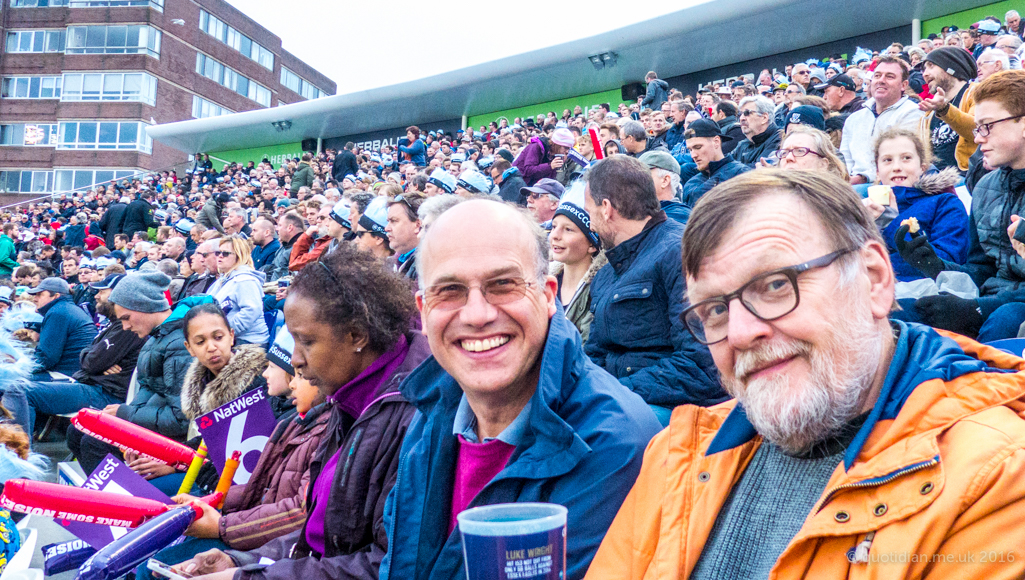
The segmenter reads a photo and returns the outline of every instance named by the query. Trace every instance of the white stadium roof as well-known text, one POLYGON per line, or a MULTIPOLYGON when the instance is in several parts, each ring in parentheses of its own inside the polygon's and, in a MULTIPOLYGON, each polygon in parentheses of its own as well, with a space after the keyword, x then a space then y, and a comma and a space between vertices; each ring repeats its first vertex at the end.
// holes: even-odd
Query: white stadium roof
POLYGON ((342 94, 278 107, 154 126, 149 129, 151 138, 185 152, 220 151, 358 134, 416 123, 425 124, 614 89, 642 79, 648 70, 657 70, 663 79, 906 25, 916 18, 925 20, 991 3, 983 0, 714 0, 696 2, 676 12, 595 36, 414 81, 348 94, 342 94), (617 53, 617 65, 596 71, 587 57, 609 51, 617 53), (281 131, 273 124, 287 120, 291 127, 281 131))

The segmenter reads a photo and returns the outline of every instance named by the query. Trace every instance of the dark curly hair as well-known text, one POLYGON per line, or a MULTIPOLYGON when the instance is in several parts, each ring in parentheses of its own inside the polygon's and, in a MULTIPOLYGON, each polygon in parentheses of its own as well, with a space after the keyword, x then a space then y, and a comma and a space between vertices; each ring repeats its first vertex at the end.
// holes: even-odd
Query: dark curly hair
POLYGON ((415 304, 407 281, 384 267, 380 260, 350 244, 342 244, 329 254, 325 254, 318 262, 307 265, 294 278, 289 293, 299 295, 314 302, 322 320, 333 327, 337 336, 352 331, 365 333, 368 340, 368 348, 376 352, 384 352, 390 349, 401 336, 410 330, 412 319, 416 312, 415 304))

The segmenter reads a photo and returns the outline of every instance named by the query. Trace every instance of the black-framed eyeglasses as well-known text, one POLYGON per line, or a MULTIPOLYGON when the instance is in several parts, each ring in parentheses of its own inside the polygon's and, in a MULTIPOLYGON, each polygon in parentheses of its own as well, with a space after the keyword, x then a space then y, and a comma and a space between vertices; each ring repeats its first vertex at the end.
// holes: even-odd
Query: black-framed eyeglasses
POLYGON ((997 120, 987 123, 978 124, 972 131, 974 137, 988 137, 993 126, 1006 121, 1015 120, 1025 117, 1025 115, 1018 115, 997 120))
POLYGON ((840 257, 857 249, 851 248, 837 251, 804 263, 767 272, 755 277, 733 293, 708 299, 691 306, 681 314, 681 318, 688 330, 700 343, 708 345, 717 343, 727 338, 730 303, 736 298, 753 315, 763 321, 774 321, 796 310, 800 302, 797 280, 799 275, 810 270, 829 266, 840 257))
MULTIPOLYGON (((517 277, 505 277, 486 281, 477 286, 486 301, 490 304, 496 306, 514 302, 524 297, 528 288, 536 284, 517 277)), ((456 310, 466 305, 470 290, 474 287, 456 282, 449 282, 428 287, 423 291, 425 305, 429 308, 444 311, 456 310)))
POLYGON ((229 257, 233 255, 233 251, 222 251, 218 250, 213 252, 216 256, 220 257, 225 258, 229 257))
POLYGON ((745 117, 758 114, 763 114, 761 113, 760 113, 756 110, 745 110, 740 112, 740 117, 745 117))

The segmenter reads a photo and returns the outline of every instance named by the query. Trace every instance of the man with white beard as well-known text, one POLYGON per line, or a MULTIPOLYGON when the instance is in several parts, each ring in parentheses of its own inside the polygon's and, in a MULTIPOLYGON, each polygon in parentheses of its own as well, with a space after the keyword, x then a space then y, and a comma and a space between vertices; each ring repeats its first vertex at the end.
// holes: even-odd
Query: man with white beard
POLYGON ((1025 544, 1025 528, 1020 521, 1025 505, 1025 422, 1018 413, 1025 402, 1025 373, 1024 360, 959 336, 887 319, 894 304, 895 279, 885 243, 849 185, 830 175, 761 169, 733 178, 704 195, 694 209, 683 237, 683 259, 690 305, 682 316, 689 331, 710 349, 726 390, 737 399, 711 408, 678 406, 668 427, 650 442, 639 478, 617 516, 589 570, 586 580, 660 578, 720 579, 885 577, 890 578, 1021 578, 1025 563, 977 556, 982 551, 1007 554, 1025 544))

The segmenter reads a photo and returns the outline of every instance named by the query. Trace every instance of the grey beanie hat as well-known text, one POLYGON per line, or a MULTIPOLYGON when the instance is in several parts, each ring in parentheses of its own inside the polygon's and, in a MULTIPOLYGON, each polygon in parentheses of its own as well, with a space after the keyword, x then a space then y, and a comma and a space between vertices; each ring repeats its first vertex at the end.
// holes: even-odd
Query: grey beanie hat
POLYGON ((158 271, 132 273, 128 275, 117 284, 108 299, 112 303, 132 311, 147 313, 161 312, 170 310, 170 305, 164 294, 172 279, 158 271))

